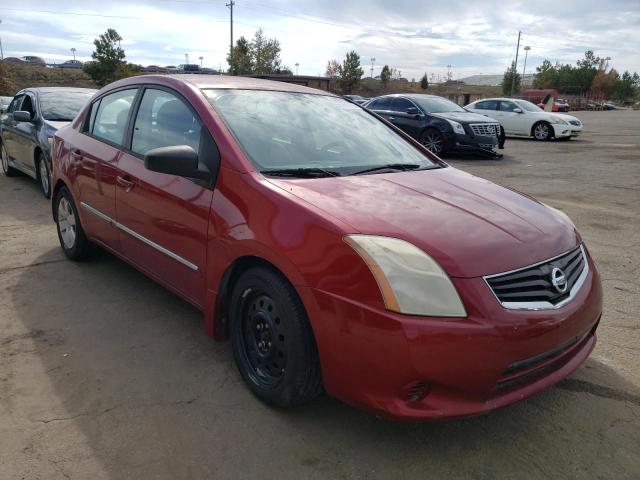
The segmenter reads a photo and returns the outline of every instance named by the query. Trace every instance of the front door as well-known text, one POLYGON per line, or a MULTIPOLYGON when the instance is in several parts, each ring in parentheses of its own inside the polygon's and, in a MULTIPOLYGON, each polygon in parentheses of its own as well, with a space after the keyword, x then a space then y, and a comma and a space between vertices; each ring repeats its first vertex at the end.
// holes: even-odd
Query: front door
MULTIPOLYGON (((19 146, 17 142, 17 132, 16 128, 18 123, 14 120, 13 115, 14 112, 19 110, 25 95, 23 94, 15 97, 10 104, 5 117, 3 120, 3 129, 2 136, 3 144, 7 154, 15 164, 18 164, 17 153, 19 146)), ((16 165, 19 167, 22 165, 16 165)))
POLYGON ((92 103, 88 121, 84 127, 84 134, 76 137, 76 142, 69 154, 70 162, 76 167, 70 170, 76 172, 76 181, 82 214, 83 224, 88 234, 114 250, 118 249, 119 236, 116 226, 116 181, 118 174, 117 166, 123 146, 128 119, 138 88, 129 88, 112 93, 96 100, 92 103))
POLYGON ((182 98, 167 89, 145 88, 133 125, 130 150, 124 152, 118 163, 119 174, 117 180, 116 201, 121 250, 126 257, 144 271, 160 280, 199 306, 204 306, 206 254, 210 209, 213 196, 213 188, 204 182, 147 170, 144 165, 144 154, 151 149, 177 145, 190 145, 203 159, 212 157, 211 146, 213 141, 196 115, 182 98))
POLYGON ((500 121, 505 127, 506 132, 518 135, 530 135, 526 128, 525 114, 522 113, 522 109, 512 101, 500 100, 500 121), (513 111, 520 108, 520 113, 513 111))

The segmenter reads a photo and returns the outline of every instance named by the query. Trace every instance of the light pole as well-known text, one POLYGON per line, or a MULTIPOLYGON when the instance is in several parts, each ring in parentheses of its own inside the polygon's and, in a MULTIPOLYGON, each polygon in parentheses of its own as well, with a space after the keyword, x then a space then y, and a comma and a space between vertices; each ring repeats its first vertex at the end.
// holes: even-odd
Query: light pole
POLYGON ((202 70, 203 64, 203 58, 204 58, 203 56, 199 56, 200 63, 200 67, 202 70))
POLYGON ((189 62, 189 54, 187 53, 184 54, 185 56, 186 63, 188 66, 189 62))
POLYGON ((296 71, 296 77, 298 74, 299 63, 297 62, 295 63, 296 71))
POLYGON ((76 59, 75 56, 76 48, 74 47, 73 47, 70 49, 73 55, 73 56, 74 64, 76 59))
POLYGON ((512 78, 510 95, 512 98, 514 94, 515 84, 515 76, 517 71, 517 67, 519 51, 520 41, 521 37, 521 33, 519 30, 518 34, 517 47, 516 52, 515 61, 511 70, 512 78))
POLYGON ((376 58, 375 57, 371 57, 371 78, 373 78, 374 63, 376 60, 376 58))
POLYGON ((525 55, 524 65, 523 72, 522 81, 523 87, 525 84, 526 66, 528 54, 528 51, 532 50, 530 46, 526 46, 524 47, 525 55))

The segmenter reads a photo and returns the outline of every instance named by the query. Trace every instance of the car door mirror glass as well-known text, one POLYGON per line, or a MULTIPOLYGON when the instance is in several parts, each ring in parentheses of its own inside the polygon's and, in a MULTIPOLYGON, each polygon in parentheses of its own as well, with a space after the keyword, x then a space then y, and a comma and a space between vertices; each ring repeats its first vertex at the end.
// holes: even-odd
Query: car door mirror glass
POLYGON ((27 111, 17 111, 13 112, 13 117, 15 121, 20 122, 31 122, 31 114, 27 111))
POLYGON ((172 175, 205 180, 210 178, 209 172, 203 171, 198 169, 199 163, 198 155, 193 148, 187 145, 178 145, 153 149, 148 151, 144 157, 145 168, 151 171, 172 175))

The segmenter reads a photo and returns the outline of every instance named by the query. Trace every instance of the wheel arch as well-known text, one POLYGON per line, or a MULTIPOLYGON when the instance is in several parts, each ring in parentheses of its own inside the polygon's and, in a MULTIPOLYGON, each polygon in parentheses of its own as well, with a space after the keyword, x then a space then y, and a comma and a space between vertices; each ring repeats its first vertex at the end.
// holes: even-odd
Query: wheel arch
POLYGON ((57 195, 59 191, 62 187, 66 187, 70 191, 69 187, 66 184, 62 179, 58 179, 55 184, 51 190, 51 205, 52 217, 55 223, 57 221, 56 214, 55 202, 57 195))

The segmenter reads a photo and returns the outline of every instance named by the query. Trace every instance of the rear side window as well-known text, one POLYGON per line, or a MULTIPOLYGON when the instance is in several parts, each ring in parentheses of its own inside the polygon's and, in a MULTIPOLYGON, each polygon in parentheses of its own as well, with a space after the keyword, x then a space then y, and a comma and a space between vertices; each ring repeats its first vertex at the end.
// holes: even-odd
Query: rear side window
POLYGON ((186 145, 190 146, 198 153, 200 145, 201 129, 201 123, 182 100, 172 93, 162 90, 147 88, 145 92, 136 117, 131 150, 142 155, 152 149, 169 146, 186 145))
POLYGON ((476 103, 475 106, 476 109, 491 110, 498 110, 498 101, 494 100, 488 100, 486 101, 481 101, 476 103))
POLYGON ((123 145, 123 140, 127 123, 128 115, 137 92, 137 88, 118 91, 112 94, 104 96, 99 102, 93 105, 90 120, 90 131, 94 136, 119 145, 123 145), (95 118, 92 119, 94 109, 96 109, 95 118))
POLYGON ((391 107, 392 97, 384 97, 374 101, 372 105, 369 108, 373 110, 389 110, 391 107))

